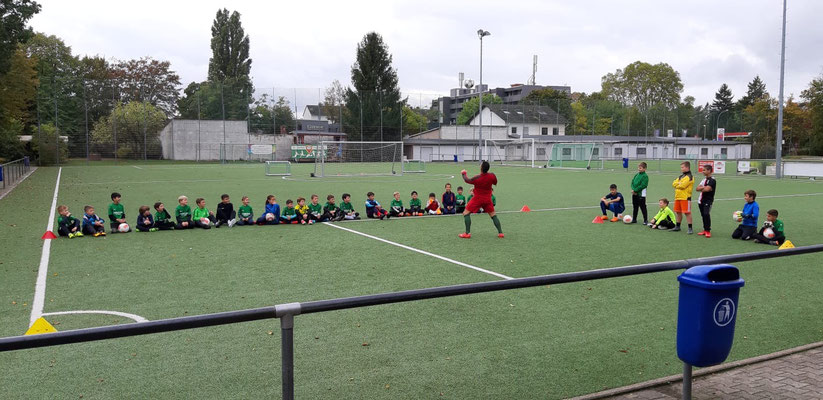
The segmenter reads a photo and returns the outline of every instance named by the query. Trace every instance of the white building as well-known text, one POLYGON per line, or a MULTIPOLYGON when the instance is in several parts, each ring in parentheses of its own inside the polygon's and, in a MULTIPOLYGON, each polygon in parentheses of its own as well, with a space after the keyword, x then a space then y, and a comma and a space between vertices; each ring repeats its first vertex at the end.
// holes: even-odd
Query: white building
POLYGON ((469 125, 479 127, 481 118, 483 127, 506 127, 508 138, 519 138, 529 136, 565 136, 566 119, 548 106, 493 104, 491 105, 484 105, 481 113, 476 115, 470 120, 469 125))

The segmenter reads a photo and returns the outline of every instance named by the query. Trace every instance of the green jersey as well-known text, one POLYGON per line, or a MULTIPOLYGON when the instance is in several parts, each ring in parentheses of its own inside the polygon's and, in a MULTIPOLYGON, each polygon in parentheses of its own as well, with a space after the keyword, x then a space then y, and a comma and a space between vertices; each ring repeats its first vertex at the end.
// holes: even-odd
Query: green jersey
POLYGON ((784 224, 781 220, 777 219, 776 219, 773 225, 773 229, 777 235, 778 234, 785 236, 784 228, 784 224))
POLYGON ((69 226, 74 225, 75 221, 79 221, 78 219, 70 215, 68 216, 59 215, 57 219, 58 225, 59 226, 69 226))
POLYGON ((180 221, 189 220, 192 218, 192 212, 190 206, 186 205, 178 205, 175 210, 175 214, 176 218, 180 221))
POLYGON ((155 213, 155 217, 154 218, 156 223, 161 222, 169 222, 170 218, 171 218, 168 212, 165 209, 161 212, 159 211, 155 213))
POLYGON ((347 213, 354 212, 354 210, 353 205, 349 202, 342 202, 340 206, 340 209, 347 213))
POLYGON ((193 214, 193 218, 194 220, 198 220, 204 218, 208 218, 210 213, 208 209, 204 207, 205 208, 199 208, 199 207, 194 209, 193 214))
POLYGON ((327 202, 324 207, 324 210, 328 212, 333 213, 338 209, 338 205, 337 207, 336 203, 331 203, 327 202))
POLYGON ((323 213, 323 209, 321 205, 319 203, 317 204, 310 203, 308 206, 309 212, 312 213, 322 214, 323 213))
POLYGON ((460 194, 456 194, 455 198, 457 207, 458 206, 465 206, 467 203, 466 197, 465 196, 460 194))
POLYGON ((403 206, 402 200, 392 200, 389 207, 394 208, 396 207, 402 210, 403 206))
POLYGON ((243 205, 239 207, 238 212, 240 218, 251 218, 253 214, 253 211, 251 206, 247 205, 243 205))
POLYGON ((644 172, 638 172, 633 178, 631 184, 631 189, 637 194, 641 196, 645 196, 645 190, 648 186, 648 175, 644 172))
POLYGON ((115 220, 122 219, 126 218, 123 204, 117 204, 111 203, 108 208, 108 215, 110 220, 115 220))
POLYGON ((420 199, 418 198, 416 199, 411 199, 409 203, 410 207, 410 208, 415 207, 422 208, 422 204, 420 199))
POLYGON ((293 207, 287 207, 283 210, 282 215, 285 216, 295 216, 296 214, 296 209, 293 207))

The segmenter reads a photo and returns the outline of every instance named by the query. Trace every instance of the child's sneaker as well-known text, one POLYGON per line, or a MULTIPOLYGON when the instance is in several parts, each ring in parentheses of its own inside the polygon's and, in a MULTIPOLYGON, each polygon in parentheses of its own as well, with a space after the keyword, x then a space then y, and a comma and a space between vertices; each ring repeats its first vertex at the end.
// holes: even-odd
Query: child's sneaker
POLYGON ((157 227, 153 228, 151 228, 150 227, 149 232, 154 232, 159 231, 159 228, 155 228, 157 227))
POLYGON ((503 233, 499 233, 498 236, 498 238, 504 238, 504 234, 503 233))
POLYGON ((609 219, 607 215, 603 215, 602 217, 601 215, 601 220, 605 220, 609 219))
POLYGON ((777 246, 780 244, 777 241, 773 240, 768 242, 770 243, 768 244, 772 245, 777 246))
POLYGON ((309 220, 308 223, 310 225, 314 224, 315 221, 313 220, 309 220))
POLYGON ((305 220, 301 220, 300 222, 301 224, 306 225, 306 221, 305 220))
POLYGON ((71 239, 75 237, 75 234, 73 233, 69 233, 68 236, 69 239, 71 239))
POLYGON ((705 237, 707 238, 711 238, 711 232, 709 231, 705 231, 705 237))
POLYGON ((674 227, 676 228, 671 229, 671 232, 677 232, 681 231, 681 228, 678 226, 674 227))
POLYGON ((703 231, 696 233, 701 236, 705 235, 707 233, 705 230, 703 231))
MULTIPOLYGON (((616 222, 620 219, 618 217, 614 217, 609 220, 612 222, 616 222)), ((602 218, 605 219, 607 218, 602 218)))
POLYGON ((82 237, 85 235, 81 232, 79 231, 74 234, 76 238, 77 237, 82 237))
POLYGON ((469 233, 462 233, 457 236, 461 238, 465 238, 467 239, 471 238, 471 234, 469 233))
POLYGON ((232 219, 227 222, 229 223, 227 223, 230 228, 234 226, 236 224, 237 220, 236 219, 232 219))
POLYGON ((694 233, 694 232, 692 228, 688 228, 687 233, 688 234, 690 235, 694 233))

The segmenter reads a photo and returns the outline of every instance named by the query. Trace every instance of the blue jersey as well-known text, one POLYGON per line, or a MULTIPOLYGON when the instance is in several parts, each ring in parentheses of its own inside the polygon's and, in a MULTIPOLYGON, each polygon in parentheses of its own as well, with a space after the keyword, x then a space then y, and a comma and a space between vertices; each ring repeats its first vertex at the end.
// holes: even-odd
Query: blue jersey
POLYGON ((617 202, 621 208, 625 209, 624 198, 624 197, 620 192, 616 192, 613 196, 610 191, 604 198, 608 200, 617 199, 617 198, 621 199, 617 202))
POLYGON ((375 200, 371 200, 368 199, 365 201, 365 205, 367 213, 369 213, 373 212, 376 207, 380 206, 379 202, 375 200))
POLYGON ((99 221, 101 223, 105 223, 105 221, 101 218, 95 214, 86 214, 84 213, 82 225, 84 226, 88 225, 89 226, 94 226, 95 222, 99 221))
POLYGON ((757 223, 759 214, 759 205, 754 200, 753 202, 745 204, 742 211, 742 216, 743 218, 742 225, 745 226, 757 227, 757 223))
POLYGON ((266 203, 265 208, 264 215, 268 213, 270 213, 274 214, 275 218, 279 218, 280 216, 280 207, 278 203, 272 204, 266 203))

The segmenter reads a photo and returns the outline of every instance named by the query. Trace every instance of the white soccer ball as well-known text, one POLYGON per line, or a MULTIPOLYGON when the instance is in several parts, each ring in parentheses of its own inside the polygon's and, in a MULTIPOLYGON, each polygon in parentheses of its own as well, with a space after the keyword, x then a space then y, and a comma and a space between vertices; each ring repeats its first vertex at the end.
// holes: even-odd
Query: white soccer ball
POLYGON ((118 225, 118 231, 122 233, 128 232, 130 229, 129 225, 126 223, 122 223, 118 225))
POLYGON ((623 221, 625 224, 629 224, 633 222, 633 219, 631 215, 626 215, 623 217, 623 221))
POLYGON ((743 218, 742 215, 742 211, 735 211, 733 214, 733 221, 737 222, 741 222, 743 218))
POLYGON ((209 219, 204 217, 200 219, 200 222, 205 225, 209 225, 210 224, 210 220, 209 219))
POLYGON ((267 213, 265 219, 268 221, 273 221, 275 218, 274 214, 272 213, 267 213))
POLYGON ((765 237, 771 239, 775 237, 775 233, 773 229, 771 228, 766 228, 765 230, 764 228, 763 234, 765 237))

